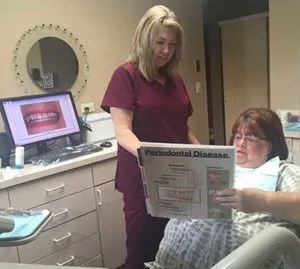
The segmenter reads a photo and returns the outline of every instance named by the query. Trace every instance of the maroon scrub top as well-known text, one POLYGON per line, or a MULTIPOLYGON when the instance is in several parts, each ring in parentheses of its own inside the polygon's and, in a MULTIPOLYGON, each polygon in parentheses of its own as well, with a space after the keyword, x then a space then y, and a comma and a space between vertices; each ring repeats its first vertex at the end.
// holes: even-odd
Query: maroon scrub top
MULTIPOLYGON (((103 99, 101 107, 107 112, 110 112, 110 107, 115 107, 133 111, 132 129, 134 133, 140 141, 147 142, 182 143, 188 143, 188 135, 187 124, 188 118, 193 112, 192 106, 183 81, 179 74, 176 74, 172 77, 167 79, 165 86, 156 81, 147 81, 141 74, 135 65, 130 63, 126 63, 115 70, 113 74, 103 99)), ((116 180, 116 187, 121 193, 128 194, 143 195, 143 191, 141 175, 136 157, 118 144, 116 180)))

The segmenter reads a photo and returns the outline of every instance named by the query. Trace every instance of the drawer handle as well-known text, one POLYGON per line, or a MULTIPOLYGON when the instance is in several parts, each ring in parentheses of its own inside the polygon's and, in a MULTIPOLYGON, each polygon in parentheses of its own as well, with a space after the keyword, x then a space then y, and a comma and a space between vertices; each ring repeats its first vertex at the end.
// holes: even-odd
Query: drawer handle
POLYGON ((98 199, 98 205, 101 206, 102 206, 103 202, 102 195, 102 191, 99 189, 97 189, 98 199))
POLYGON ((60 189, 64 189, 65 185, 66 184, 60 184, 62 185, 52 188, 48 188, 45 190, 49 193, 60 189))
POLYGON ((56 263, 58 267, 59 266, 63 266, 70 263, 75 260, 75 257, 74 256, 70 256, 70 259, 67 260, 61 263, 56 263))
POLYGON ((58 239, 54 238, 53 239, 54 242, 57 243, 66 239, 70 238, 72 234, 71 234, 69 231, 66 235, 58 239))
POLYGON ((69 213, 67 212, 69 211, 68 208, 64 209, 64 210, 53 215, 53 217, 57 217, 63 214, 69 213))

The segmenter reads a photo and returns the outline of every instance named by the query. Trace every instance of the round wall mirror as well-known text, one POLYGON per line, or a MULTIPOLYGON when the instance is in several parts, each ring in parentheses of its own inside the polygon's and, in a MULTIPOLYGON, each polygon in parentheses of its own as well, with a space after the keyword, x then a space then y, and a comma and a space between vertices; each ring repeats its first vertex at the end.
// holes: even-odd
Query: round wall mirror
POLYGON ((54 37, 45 37, 35 42, 29 51, 26 59, 28 73, 32 80, 37 86, 46 91, 65 91, 70 89, 76 80, 78 75, 78 69, 79 67, 77 57, 71 46, 61 39, 54 37))
POLYGON ((13 68, 18 85, 23 88, 24 95, 40 94, 45 92, 66 91, 71 91, 74 98, 77 98, 80 93, 85 89, 88 81, 89 67, 86 50, 78 38, 70 31, 60 25, 50 24, 43 24, 33 26, 24 33, 17 42, 13 55, 13 68))

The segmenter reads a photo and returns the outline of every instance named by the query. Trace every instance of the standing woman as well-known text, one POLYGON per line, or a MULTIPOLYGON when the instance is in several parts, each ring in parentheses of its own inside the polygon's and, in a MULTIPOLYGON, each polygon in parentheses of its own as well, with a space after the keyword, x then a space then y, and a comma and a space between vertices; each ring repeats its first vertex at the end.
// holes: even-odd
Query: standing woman
POLYGON ((141 175, 137 159, 137 150, 140 146, 140 141, 170 143, 199 143, 197 139, 187 124, 188 118, 192 115, 193 109, 186 89, 182 79, 176 71, 181 59, 183 44, 183 30, 174 13, 164 6, 160 5, 151 8, 145 13, 138 25, 133 40, 132 48, 127 62, 116 69, 113 74, 103 99, 101 107, 106 111, 111 113, 118 145, 116 180, 116 189, 123 193, 127 240, 126 242, 127 254, 125 265, 127 269, 135 269, 144 268, 144 262, 154 259, 168 219, 152 217, 147 213, 141 175))

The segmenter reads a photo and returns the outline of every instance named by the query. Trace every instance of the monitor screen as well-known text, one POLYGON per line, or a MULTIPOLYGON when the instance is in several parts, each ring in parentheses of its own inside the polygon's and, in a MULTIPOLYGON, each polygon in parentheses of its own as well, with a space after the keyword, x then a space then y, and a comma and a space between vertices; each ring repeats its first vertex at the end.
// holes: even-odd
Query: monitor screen
POLYGON ((34 143, 47 141, 47 140, 65 136, 80 132, 78 117, 73 98, 70 92, 60 92, 60 93, 36 95, 19 97, 15 97, 3 99, 0 100, 1 107, 1 111, 4 122, 7 127, 7 131, 15 146, 19 145, 22 146, 34 143))

